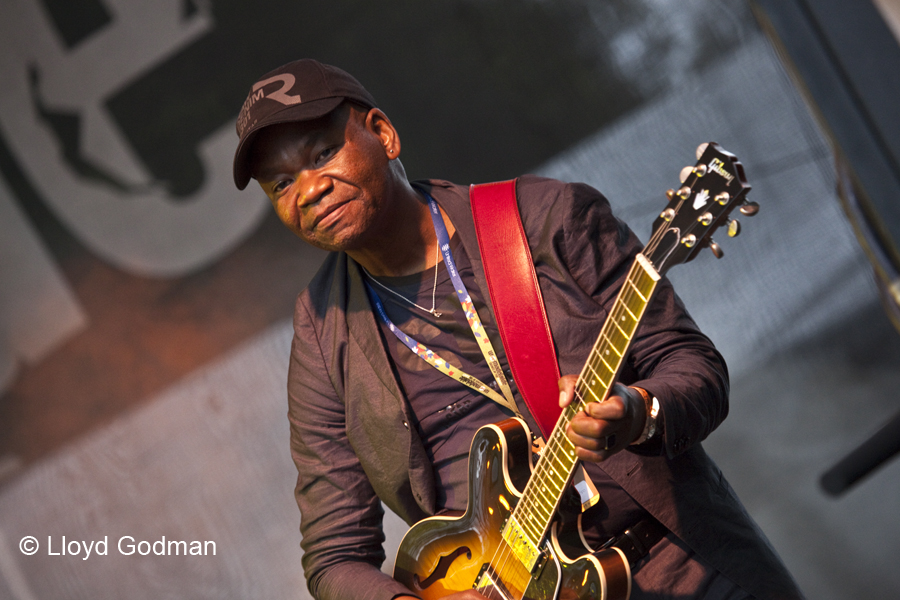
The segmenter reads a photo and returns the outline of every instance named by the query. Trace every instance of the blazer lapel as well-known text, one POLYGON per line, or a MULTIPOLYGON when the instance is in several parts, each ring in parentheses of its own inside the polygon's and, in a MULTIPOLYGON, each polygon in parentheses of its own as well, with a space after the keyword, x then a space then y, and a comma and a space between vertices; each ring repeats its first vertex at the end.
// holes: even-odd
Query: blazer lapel
MULTIPOLYGON (((405 503, 407 499, 400 497, 393 499, 399 504, 392 506, 392 499, 382 498, 398 514, 413 521, 435 513, 435 495, 433 469, 423 445, 412 423, 411 409, 395 377, 387 352, 384 347, 374 312, 365 289, 362 270, 357 263, 347 258, 347 309, 346 316, 350 335, 368 362, 380 385, 395 402, 394 408, 383 405, 375 412, 396 414, 396 419, 381 434, 393 436, 390 441, 381 440, 385 443, 397 443, 396 430, 389 431, 402 420, 404 427, 399 431, 406 434, 408 442, 407 464, 405 469, 399 468, 399 464, 387 467, 386 471, 393 472, 391 490, 398 490, 408 486, 421 512, 416 514, 405 503)), ((386 394, 372 394, 373 398, 380 396, 385 399, 386 394)), ((373 387, 379 386, 373 382, 373 387)))
POLYGON ((361 270, 358 264, 348 257, 347 262, 348 295, 347 304, 347 320, 350 334, 363 351, 366 358, 383 386, 396 398, 399 405, 404 407, 405 413, 405 403, 398 383, 395 378, 386 352, 383 346, 377 323, 375 319, 374 312, 366 293, 361 270))

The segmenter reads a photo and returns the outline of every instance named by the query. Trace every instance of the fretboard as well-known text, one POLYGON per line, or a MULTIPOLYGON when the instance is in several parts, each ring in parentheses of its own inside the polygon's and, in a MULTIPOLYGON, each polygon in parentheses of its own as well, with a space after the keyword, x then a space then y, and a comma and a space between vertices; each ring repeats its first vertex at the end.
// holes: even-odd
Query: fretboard
POLYGON ((521 562, 532 571, 540 555, 540 545, 548 531, 561 499, 563 492, 570 481, 578 463, 574 446, 565 435, 568 424, 586 403, 603 401, 614 383, 624 361, 635 332, 661 277, 641 253, 634 262, 576 383, 574 401, 563 411, 544 448, 523 493, 503 531, 503 536, 521 562))

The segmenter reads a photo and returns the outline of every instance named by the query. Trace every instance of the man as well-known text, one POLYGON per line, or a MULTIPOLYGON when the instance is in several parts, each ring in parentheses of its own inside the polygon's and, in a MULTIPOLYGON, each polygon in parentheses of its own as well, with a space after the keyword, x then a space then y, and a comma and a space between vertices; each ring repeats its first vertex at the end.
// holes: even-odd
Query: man
MULTIPOLYGON (((288 387, 292 454, 299 473, 295 492, 301 515, 303 562, 310 590, 316 598, 408 598, 416 595, 378 570, 383 560, 382 501, 410 524, 438 512, 466 508, 466 460, 471 438, 479 427, 517 414, 539 431, 511 379, 491 307, 468 200, 468 189, 443 181, 408 182, 401 161, 400 135, 369 93, 350 74, 315 61, 301 59, 264 75, 252 88, 236 124, 240 140, 234 162, 235 184, 242 189, 255 178, 285 225, 307 243, 332 252, 296 304, 288 387), (491 351, 474 340, 486 334, 491 351), (461 309, 470 298, 474 319, 461 309), (487 382, 482 394, 472 382, 487 382)), ((667 282, 663 282, 643 320, 618 383, 605 402, 591 404, 573 420, 567 432, 603 500, 583 514, 584 536, 593 546, 618 538, 625 530, 647 526, 655 532, 648 551, 633 556, 633 598, 799 598, 801 593, 699 443, 726 417, 728 380, 722 357, 698 330, 667 282)), ((640 244, 627 227, 612 216, 607 200, 590 187, 522 176, 515 190, 562 372, 579 372, 640 244)), ((560 380, 560 405, 571 402, 574 377, 560 380)), ((474 590, 455 594, 457 598, 481 598, 474 590)))

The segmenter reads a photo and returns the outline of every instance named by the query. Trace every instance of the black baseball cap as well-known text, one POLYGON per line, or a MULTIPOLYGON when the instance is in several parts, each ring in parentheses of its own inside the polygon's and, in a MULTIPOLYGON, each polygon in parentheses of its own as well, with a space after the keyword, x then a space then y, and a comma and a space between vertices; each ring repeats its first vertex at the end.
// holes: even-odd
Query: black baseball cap
POLYGON ((252 87, 237 119, 236 128, 240 140, 233 161, 233 175, 236 186, 243 191, 250 179, 248 151, 255 133, 266 126, 281 123, 310 120, 324 116, 336 108, 345 100, 351 100, 367 108, 376 107, 376 102, 369 92, 352 76, 339 68, 310 59, 301 59, 282 66, 262 76, 252 87))

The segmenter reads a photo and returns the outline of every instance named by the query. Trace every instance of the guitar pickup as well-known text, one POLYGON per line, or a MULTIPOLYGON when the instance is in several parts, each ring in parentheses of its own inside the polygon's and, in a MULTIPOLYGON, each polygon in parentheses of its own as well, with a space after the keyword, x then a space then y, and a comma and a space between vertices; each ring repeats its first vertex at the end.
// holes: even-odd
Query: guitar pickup
POLYGON ((530 573, 535 571, 539 560, 541 556, 541 552, 536 542, 530 539, 523 530, 515 518, 511 516, 508 520, 502 532, 502 536, 509 546, 515 556, 526 568, 530 573))

